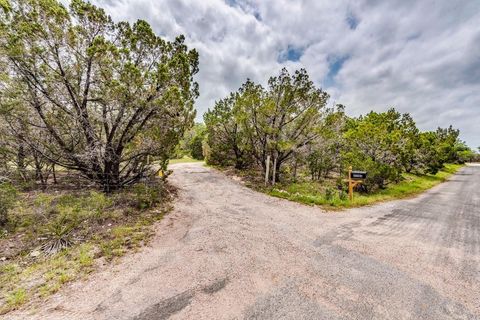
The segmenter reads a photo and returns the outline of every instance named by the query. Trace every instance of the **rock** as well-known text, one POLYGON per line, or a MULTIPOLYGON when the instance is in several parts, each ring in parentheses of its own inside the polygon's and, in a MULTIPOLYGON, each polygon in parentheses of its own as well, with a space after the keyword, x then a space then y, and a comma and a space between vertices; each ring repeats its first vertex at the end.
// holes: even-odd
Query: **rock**
POLYGON ((35 258, 36 257, 40 256, 41 252, 37 250, 35 250, 31 252, 30 255, 30 256, 35 258))
POLYGON ((0 261, 2 261, 2 262, 7 260, 7 258, 6 257, 2 257, 1 256, 0 261))

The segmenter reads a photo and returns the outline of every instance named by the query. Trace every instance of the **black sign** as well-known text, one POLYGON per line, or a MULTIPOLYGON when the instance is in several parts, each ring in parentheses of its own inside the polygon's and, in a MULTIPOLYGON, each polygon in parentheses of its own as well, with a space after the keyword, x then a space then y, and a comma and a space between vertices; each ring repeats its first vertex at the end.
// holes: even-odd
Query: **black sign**
POLYGON ((359 180, 366 179, 367 173, 366 171, 351 171, 351 175, 350 178, 354 180, 359 180))

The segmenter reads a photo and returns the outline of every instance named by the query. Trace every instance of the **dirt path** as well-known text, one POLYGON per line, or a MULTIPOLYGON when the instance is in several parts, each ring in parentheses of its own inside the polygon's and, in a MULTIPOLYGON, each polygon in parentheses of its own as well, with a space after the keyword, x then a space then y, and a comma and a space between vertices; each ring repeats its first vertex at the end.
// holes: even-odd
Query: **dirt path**
POLYGON ((78 282, 63 290, 33 313, 13 314, 5 316, 11 319, 166 319, 341 319, 480 319, 480 184, 480 166, 468 166, 449 181, 414 199, 387 203, 371 207, 332 213, 259 194, 200 164, 176 164, 171 181, 180 188, 179 198, 174 211, 159 224, 157 236, 148 248, 123 259, 119 265, 93 275, 87 282, 78 282))

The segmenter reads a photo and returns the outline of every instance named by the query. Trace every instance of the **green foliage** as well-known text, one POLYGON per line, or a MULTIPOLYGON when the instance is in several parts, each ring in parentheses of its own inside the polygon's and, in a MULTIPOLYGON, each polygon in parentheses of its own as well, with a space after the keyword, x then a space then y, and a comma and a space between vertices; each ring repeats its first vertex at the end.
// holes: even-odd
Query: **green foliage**
POLYGON ((204 160, 203 142, 204 142, 206 134, 206 129, 204 124, 198 123, 185 133, 184 137, 181 141, 176 151, 175 158, 181 158, 185 156, 189 156, 196 160, 204 160))
POLYGON ((356 119, 350 119, 347 124, 347 129, 345 136, 348 146, 344 152, 344 162, 356 169, 366 170, 368 175, 363 186, 368 191, 372 191, 378 188, 384 188, 390 183, 395 182, 399 182, 405 166, 402 158, 403 146, 408 144, 408 137, 407 133, 410 126, 406 127, 404 123, 410 120, 409 115, 401 115, 393 109, 383 113, 371 112, 356 119))
POLYGON ((343 137, 345 129, 345 123, 347 119, 342 105, 337 105, 337 109, 326 109, 324 119, 319 126, 319 136, 309 144, 306 152, 307 154, 306 159, 308 167, 312 180, 319 180, 327 178, 332 171, 341 172, 342 166, 342 155, 341 153, 345 145, 345 140, 343 137))
POLYGON ((462 163, 475 159, 475 154, 459 138, 459 131, 450 127, 445 129, 439 128, 434 132, 420 132, 410 114, 401 114, 393 108, 385 112, 372 112, 357 118, 349 118, 345 113, 344 105, 338 105, 334 108, 326 108, 328 94, 316 88, 305 70, 300 70, 291 75, 284 68, 278 77, 270 77, 267 88, 247 80, 238 91, 216 102, 215 106, 204 115, 207 133, 206 154, 208 164, 227 166, 233 165, 240 170, 251 166, 263 169, 262 177, 266 170, 266 158, 270 157, 270 168, 277 173, 275 181, 279 181, 280 174, 291 174, 294 181, 305 176, 307 170, 312 180, 338 179, 345 176, 350 165, 355 169, 369 171, 365 183, 357 187, 359 191, 372 192, 378 189, 385 189, 388 185, 402 181, 404 173, 424 174, 429 173, 434 174, 444 167, 444 163, 462 163), (276 168, 271 167, 276 162, 276 168))
POLYGON ((134 193, 133 202, 135 207, 142 210, 148 209, 153 207, 161 201, 163 188, 160 185, 156 184, 139 183, 133 186, 133 195, 134 193))
POLYGON ((252 161, 252 157, 249 151, 247 136, 244 129, 237 120, 237 114, 240 113, 240 107, 238 103, 239 97, 239 93, 231 93, 228 97, 217 101, 213 109, 207 111, 204 115, 204 120, 206 127, 206 137, 207 151, 205 155, 207 163, 211 165, 219 165, 223 166, 232 165, 239 169, 248 167, 252 161))
POLYGON ((0 183, 0 226, 2 226, 6 224, 8 220, 8 211, 14 206, 17 196, 17 192, 15 188, 9 183, 0 183))
POLYGON ((203 148, 203 144, 204 138, 205 136, 203 132, 194 136, 190 145, 191 153, 192 158, 198 160, 202 160, 204 159, 203 148))
POLYGON ((84 177, 101 185, 108 192, 129 185, 156 171, 147 160, 150 156, 156 158, 163 167, 173 153, 176 146, 186 130, 192 126, 195 113, 193 104, 198 95, 198 85, 193 80, 193 75, 198 72, 198 52, 187 48, 184 37, 180 36, 172 41, 165 40, 156 35, 149 24, 141 19, 133 23, 124 22, 114 23, 104 10, 88 2, 80 0, 72 1, 68 9, 56 0, 16 0, 8 18, 4 19, 0 42, 0 51, 6 56, 9 79, 2 91, 5 97, 1 104, 5 106, 6 111, 2 113, 3 119, 12 124, 15 146, 24 142, 38 154, 43 155, 39 160, 58 164, 81 173, 84 177))
POLYGON ((265 169, 267 155, 271 156, 272 160, 276 160, 276 164, 277 182, 282 171, 282 166, 293 158, 295 154, 319 135, 318 127, 321 123, 323 112, 329 97, 327 93, 316 87, 305 69, 298 70, 292 75, 284 68, 277 77, 271 77, 268 82, 268 88, 266 89, 247 81, 242 88, 240 98, 241 111, 237 118, 244 127, 249 142, 249 146, 256 161, 265 169))
POLYGON ((335 189, 331 188, 332 187, 327 187, 325 190, 325 198, 327 201, 331 201, 334 198, 335 194, 335 189))
POLYGON ((193 163, 198 162, 202 162, 204 161, 194 159, 187 156, 183 156, 182 158, 172 159, 169 160, 169 164, 186 163, 193 163))
POLYGON ((26 302, 27 296, 26 290, 24 288, 20 288, 10 293, 6 298, 7 304, 10 308, 14 309, 20 306, 26 302))
POLYGON ((150 236, 151 232, 140 224, 137 224, 133 226, 119 226, 112 229, 110 233, 106 236, 104 240, 101 244, 100 248, 102 256, 104 256, 108 259, 113 259, 113 258, 122 256, 126 253, 129 248, 136 248, 150 236))
POLYGON ((424 191, 444 181, 450 176, 462 167, 462 165, 452 164, 446 164, 444 168, 435 175, 424 175, 404 174, 401 183, 388 185, 385 189, 379 189, 369 194, 363 193, 359 194, 355 193, 353 201, 350 201, 346 192, 342 189, 336 194, 332 191, 334 186, 327 186, 316 181, 312 181, 282 185, 278 186, 267 191, 270 195, 310 205, 320 205, 329 209, 354 207, 361 206, 370 205, 378 202, 402 198, 409 197, 424 191))
POLYGON ((325 106, 328 98, 327 94, 315 86, 304 69, 298 70, 292 76, 284 68, 279 76, 270 78, 266 89, 248 79, 236 93, 231 93, 228 97, 217 102, 214 108, 206 113, 204 118, 208 134, 207 142, 210 149, 207 162, 211 164, 228 165, 233 163, 237 168, 246 167, 254 161, 265 170, 267 155, 276 160, 277 181, 283 165, 294 158, 295 154, 302 148, 318 136, 317 126, 320 122, 322 117, 322 110, 325 106))

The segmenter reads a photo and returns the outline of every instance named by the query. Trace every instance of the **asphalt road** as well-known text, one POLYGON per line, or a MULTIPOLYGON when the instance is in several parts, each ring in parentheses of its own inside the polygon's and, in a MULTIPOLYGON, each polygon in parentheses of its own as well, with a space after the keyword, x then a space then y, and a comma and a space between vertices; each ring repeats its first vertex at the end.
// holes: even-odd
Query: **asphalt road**
POLYGON ((413 199, 390 202, 370 207, 332 213, 259 194, 246 188, 239 183, 199 164, 180 164, 175 166, 171 181, 181 189, 175 210, 158 225, 156 237, 150 246, 138 253, 127 257, 114 267, 106 267, 86 281, 73 284, 48 301, 29 310, 7 315, 11 319, 177 319, 480 319, 480 166, 467 166, 448 181, 413 199))

